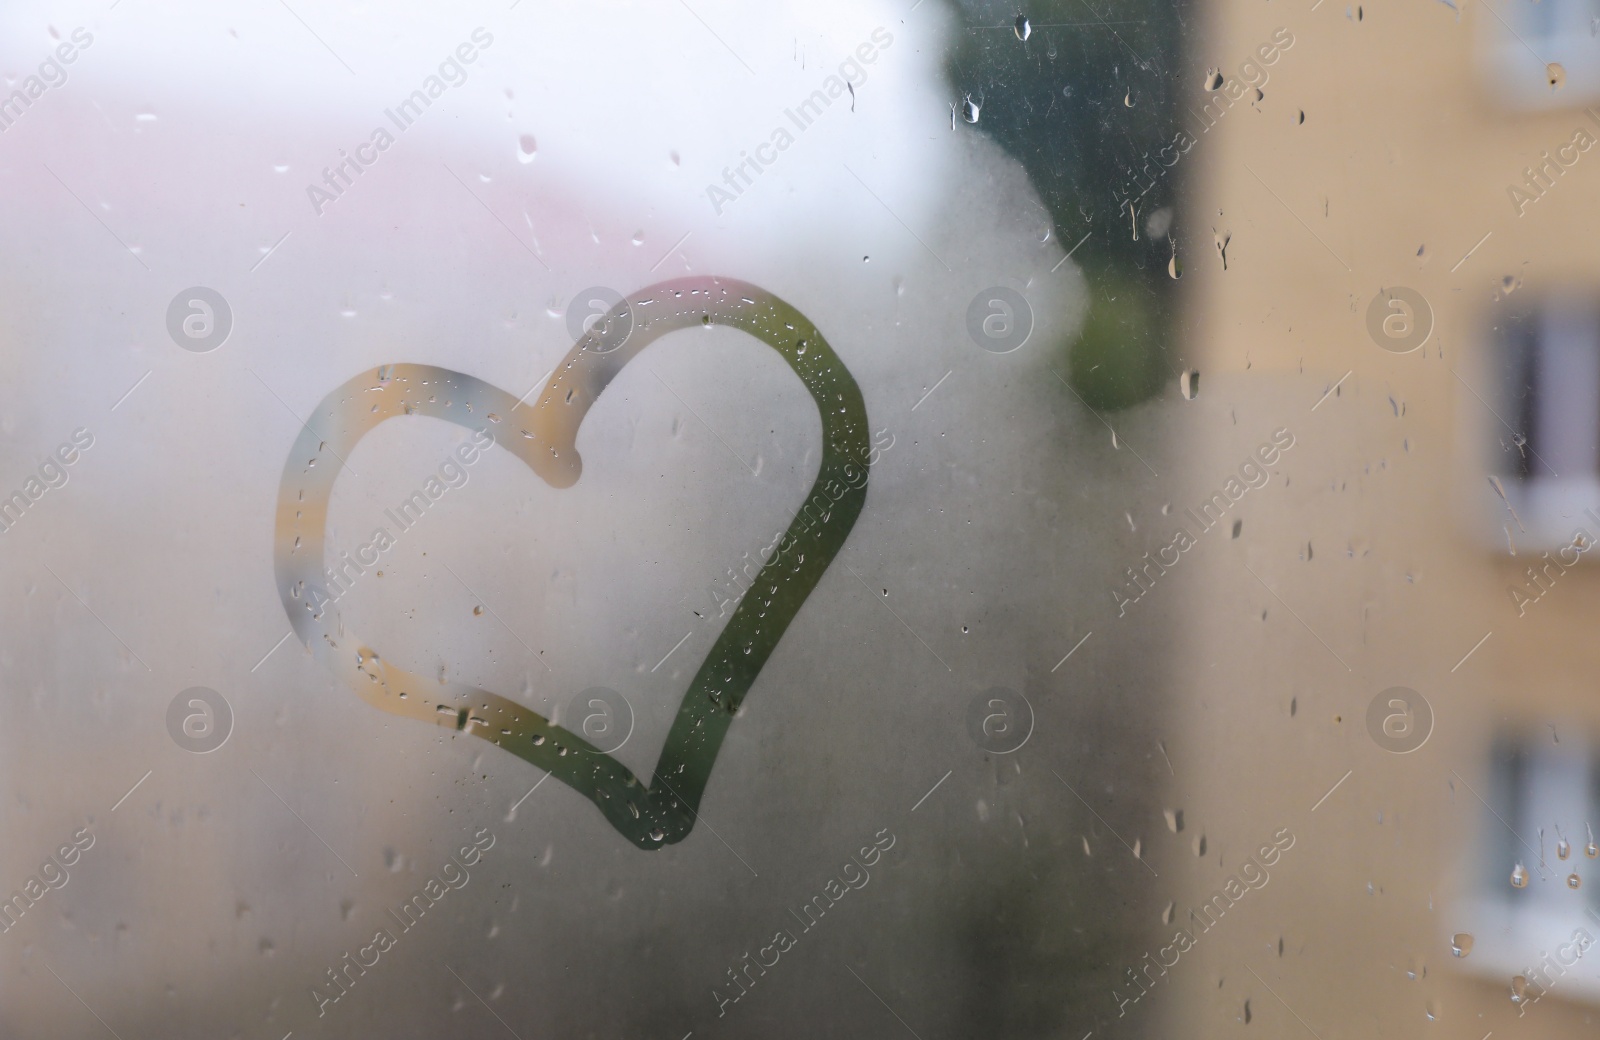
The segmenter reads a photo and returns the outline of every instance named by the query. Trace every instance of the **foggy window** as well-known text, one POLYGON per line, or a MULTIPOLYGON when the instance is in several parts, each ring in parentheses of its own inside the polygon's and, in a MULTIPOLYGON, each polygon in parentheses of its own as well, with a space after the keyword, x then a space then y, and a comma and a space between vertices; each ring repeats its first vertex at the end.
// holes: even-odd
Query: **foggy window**
POLYGON ((1600 566, 1600 0, 1035 0, 550 1, 0 3, 0 1039, 329 1040, 342 1037, 1206 1040, 1585 1036, 1600 1015, 1600 566))

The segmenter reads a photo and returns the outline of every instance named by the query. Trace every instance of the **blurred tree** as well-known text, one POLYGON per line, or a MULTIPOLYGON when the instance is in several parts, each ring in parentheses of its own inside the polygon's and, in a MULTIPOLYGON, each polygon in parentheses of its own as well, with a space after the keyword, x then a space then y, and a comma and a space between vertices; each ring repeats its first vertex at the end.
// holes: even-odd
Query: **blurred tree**
POLYGON ((1077 341, 1065 346, 1072 385, 1097 409, 1120 409, 1154 396, 1172 370, 1166 352, 1176 319, 1176 279, 1169 269, 1177 161, 1169 149, 1165 165, 1158 158, 1177 135, 1178 73, 1186 11, 1162 0, 1032 0, 1023 11, 988 0, 952 0, 967 28, 950 53, 949 71, 962 114, 1022 163, 1051 213, 1063 247, 1081 264, 1091 292, 1090 312, 1077 341))

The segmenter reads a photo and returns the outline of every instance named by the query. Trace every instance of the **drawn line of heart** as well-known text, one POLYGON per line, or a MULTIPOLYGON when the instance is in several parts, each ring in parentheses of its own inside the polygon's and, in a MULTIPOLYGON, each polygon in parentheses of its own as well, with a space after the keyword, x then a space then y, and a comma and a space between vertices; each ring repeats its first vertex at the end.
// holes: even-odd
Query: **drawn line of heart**
POLYGON ((778 643, 847 538, 866 500, 869 442, 865 404, 856 381, 812 323, 785 301, 749 283, 723 278, 690 278, 657 283, 621 302, 572 347, 531 409, 504 390, 464 373, 427 365, 393 364, 354 377, 323 399, 294 442, 281 479, 275 534, 275 577, 293 630, 311 653, 369 704, 392 714, 445 727, 491 742, 553 775, 591 800, 613 827, 641 849, 655 849, 688 836, 731 721, 778 643), (465 683, 439 683, 390 663, 352 632, 324 587, 325 533, 330 496, 344 460, 362 437, 388 418, 418 414, 493 432, 491 415, 516 433, 494 438, 555 489, 568 488, 578 481, 583 466, 574 442, 592 404, 626 364, 662 335, 711 324, 740 329, 774 349, 807 388, 821 415, 823 452, 816 480, 775 552, 740 602, 685 692, 648 787, 619 761, 516 701, 465 683), (617 327, 631 314, 631 330, 620 346, 602 338, 602 330, 617 327))

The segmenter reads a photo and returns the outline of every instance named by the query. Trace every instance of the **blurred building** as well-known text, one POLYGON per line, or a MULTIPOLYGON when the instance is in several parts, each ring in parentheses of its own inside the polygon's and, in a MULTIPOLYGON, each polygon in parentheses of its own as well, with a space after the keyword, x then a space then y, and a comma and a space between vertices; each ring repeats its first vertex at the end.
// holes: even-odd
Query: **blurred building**
POLYGON ((1577 931, 1600 940, 1597 779, 1594 623, 1600 619, 1592 546, 1600 534, 1600 255, 1592 245, 1600 134, 1600 10, 1586 0, 1376 5, 1319 3, 1217 5, 1191 53, 1190 148, 1173 171, 1187 188, 1176 240, 1186 302, 1182 368, 1200 372, 1199 392, 1175 421, 1194 454, 1182 462, 1187 490, 1158 528, 1210 497, 1275 430, 1293 433, 1267 484, 1230 501, 1233 529, 1199 534, 1191 562, 1150 592, 1188 600, 1174 691, 1172 800, 1201 855, 1196 870, 1174 884, 1173 927, 1190 930, 1196 947, 1169 970, 1162 1010, 1192 1035, 1233 1035, 1250 1023, 1289 1034, 1483 1036, 1537 1017, 1541 1036, 1581 1027, 1600 1001, 1600 952, 1582 950, 1577 931), (1259 888, 1226 884, 1280 827, 1296 836, 1259 888), (1227 907, 1222 919, 1188 917, 1191 907, 1227 907))

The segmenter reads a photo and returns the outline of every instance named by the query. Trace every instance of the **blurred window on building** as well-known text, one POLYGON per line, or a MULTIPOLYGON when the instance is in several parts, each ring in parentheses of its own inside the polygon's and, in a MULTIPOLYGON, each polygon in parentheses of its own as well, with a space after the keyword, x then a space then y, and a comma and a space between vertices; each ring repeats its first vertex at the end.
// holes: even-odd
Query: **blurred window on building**
POLYGON ((1508 314, 1499 326, 1502 380, 1496 412, 1504 424, 1496 430, 1497 456, 1493 469, 1513 514, 1501 517, 1509 535, 1503 543, 1507 549, 1554 550, 1572 543, 1578 531, 1587 532, 1588 545, 1600 538, 1600 391, 1600 308, 1588 300, 1555 296, 1508 314))
MULTIPOLYGON (((1484 854, 1462 880, 1468 891, 1463 929, 1475 937, 1475 955, 1459 963, 1462 969, 1503 982, 1516 975, 1536 978, 1529 972, 1571 941, 1576 927, 1600 941, 1600 909, 1595 898, 1600 892, 1600 852, 1590 823, 1600 817, 1600 766, 1596 762, 1594 748, 1568 727, 1551 727, 1541 732, 1502 733, 1493 745, 1487 791, 1456 781, 1455 797, 1486 800, 1492 812, 1484 816, 1484 829, 1477 844, 1484 854)), ((1566 970, 1549 986, 1569 999, 1600 1000, 1600 981, 1591 967, 1586 971, 1566 970)))
POLYGON ((1574 108, 1600 100, 1600 0, 1499 0, 1494 5, 1495 17, 1483 20, 1480 31, 1485 33, 1493 79, 1491 94, 1512 109, 1574 108))

